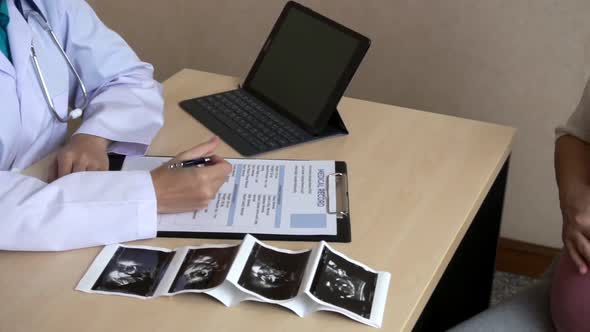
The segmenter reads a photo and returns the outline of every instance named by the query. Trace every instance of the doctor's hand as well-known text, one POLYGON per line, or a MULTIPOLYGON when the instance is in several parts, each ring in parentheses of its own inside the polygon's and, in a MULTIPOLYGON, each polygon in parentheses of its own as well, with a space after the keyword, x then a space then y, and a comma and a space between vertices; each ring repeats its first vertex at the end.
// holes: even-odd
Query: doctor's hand
MULTIPOLYGON (((205 167, 194 167, 171 169, 168 168, 168 163, 150 172, 156 194, 158 213, 172 213, 187 212, 205 208, 214 197, 232 170, 232 166, 222 158, 214 155, 212 164, 205 167)), ((213 137, 212 139, 178 155, 172 162, 194 159, 206 156, 210 156, 218 146, 220 142, 217 137, 213 137)))
POLYGON ((110 141, 101 137, 85 134, 75 134, 65 146, 61 148, 57 154, 54 174, 54 178, 59 178, 74 172, 91 171, 107 171, 109 168, 109 162, 107 153, 107 149, 110 141))

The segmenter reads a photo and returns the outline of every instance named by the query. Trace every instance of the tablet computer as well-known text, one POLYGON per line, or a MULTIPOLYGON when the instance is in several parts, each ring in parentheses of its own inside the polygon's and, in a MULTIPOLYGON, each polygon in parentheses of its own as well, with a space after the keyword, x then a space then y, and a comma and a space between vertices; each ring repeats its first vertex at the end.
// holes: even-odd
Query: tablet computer
POLYGON ((370 46, 370 39, 296 2, 289 1, 284 8, 257 57, 243 84, 243 88, 254 95, 280 113, 294 121, 311 133, 318 134, 323 130, 370 46))
POLYGON ((291 0, 286 5, 262 47, 242 86, 234 90, 182 101, 179 105, 237 151, 246 156, 262 153, 330 136, 348 134, 346 127, 335 109, 370 45, 368 38, 291 0))

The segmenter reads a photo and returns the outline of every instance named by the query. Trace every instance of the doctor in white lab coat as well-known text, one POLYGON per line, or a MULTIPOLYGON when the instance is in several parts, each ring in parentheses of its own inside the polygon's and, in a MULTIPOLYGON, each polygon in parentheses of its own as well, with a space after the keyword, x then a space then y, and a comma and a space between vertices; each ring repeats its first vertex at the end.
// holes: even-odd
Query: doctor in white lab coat
MULTIPOLYGON (((143 154, 163 123, 163 103, 161 87, 153 78, 153 67, 141 61, 118 35, 104 26, 84 0, 34 0, 52 27, 89 91, 90 103, 83 116, 83 123, 71 139, 66 141, 67 125, 56 120, 48 108, 31 60, 31 45, 33 41, 51 96, 60 115, 65 116, 69 105, 80 103, 80 91, 64 60, 46 32, 31 19, 28 23, 15 6, 15 0, 0 0, 6 8, 5 27, 0 26, 8 41, 8 54, 0 53, 0 250, 62 250, 155 237, 158 213, 185 212, 205 206, 222 184, 232 166, 217 156, 213 166, 172 170, 163 167, 151 172, 108 172, 107 151, 125 154, 143 154), (56 163, 56 180, 48 184, 18 173, 56 149, 60 149, 56 163)), ((177 159, 187 159, 212 154, 220 141, 214 139, 180 155, 177 159)), ((27 1, 21 0, 25 11, 29 9, 27 1)))

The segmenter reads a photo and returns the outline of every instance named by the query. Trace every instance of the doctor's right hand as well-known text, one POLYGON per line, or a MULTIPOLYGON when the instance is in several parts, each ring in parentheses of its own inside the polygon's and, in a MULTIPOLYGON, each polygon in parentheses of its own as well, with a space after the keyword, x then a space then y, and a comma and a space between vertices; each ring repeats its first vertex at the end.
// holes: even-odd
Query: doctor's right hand
MULTIPOLYGON (((167 164, 151 171, 151 175, 157 199, 157 203, 158 213, 176 213, 193 211, 199 209, 205 208, 214 197, 232 170, 232 165, 219 156, 213 156, 213 161, 211 165, 204 167, 191 167, 185 168, 169 169, 167 164)), ((213 137, 212 139, 176 156, 175 161, 194 159, 211 155, 220 143, 219 138, 213 137)))

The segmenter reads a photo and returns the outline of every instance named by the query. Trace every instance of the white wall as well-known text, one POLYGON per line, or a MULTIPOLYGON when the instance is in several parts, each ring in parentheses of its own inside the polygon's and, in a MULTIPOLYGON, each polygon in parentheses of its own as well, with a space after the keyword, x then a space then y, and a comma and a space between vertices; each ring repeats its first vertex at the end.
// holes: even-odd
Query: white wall
MULTIPOLYGON (((565 120, 578 101, 585 80, 590 48, 590 0, 460 0, 446 1, 420 0, 308 0, 303 3, 369 36, 374 44, 346 94, 351 96, 430 111, 516 126, 519 131, 512 158, 502 232, 505 237, 556 247, 560 247, 560 218, 552 168, 553 128, 565 120)), ((165 78, 184 67, 188 67, 227 74, 244 76, 284 3, 276 0, 124 0, 90 0, 107 24, 122 34, 144 59, 156 64, 158 78, 165 78)))

